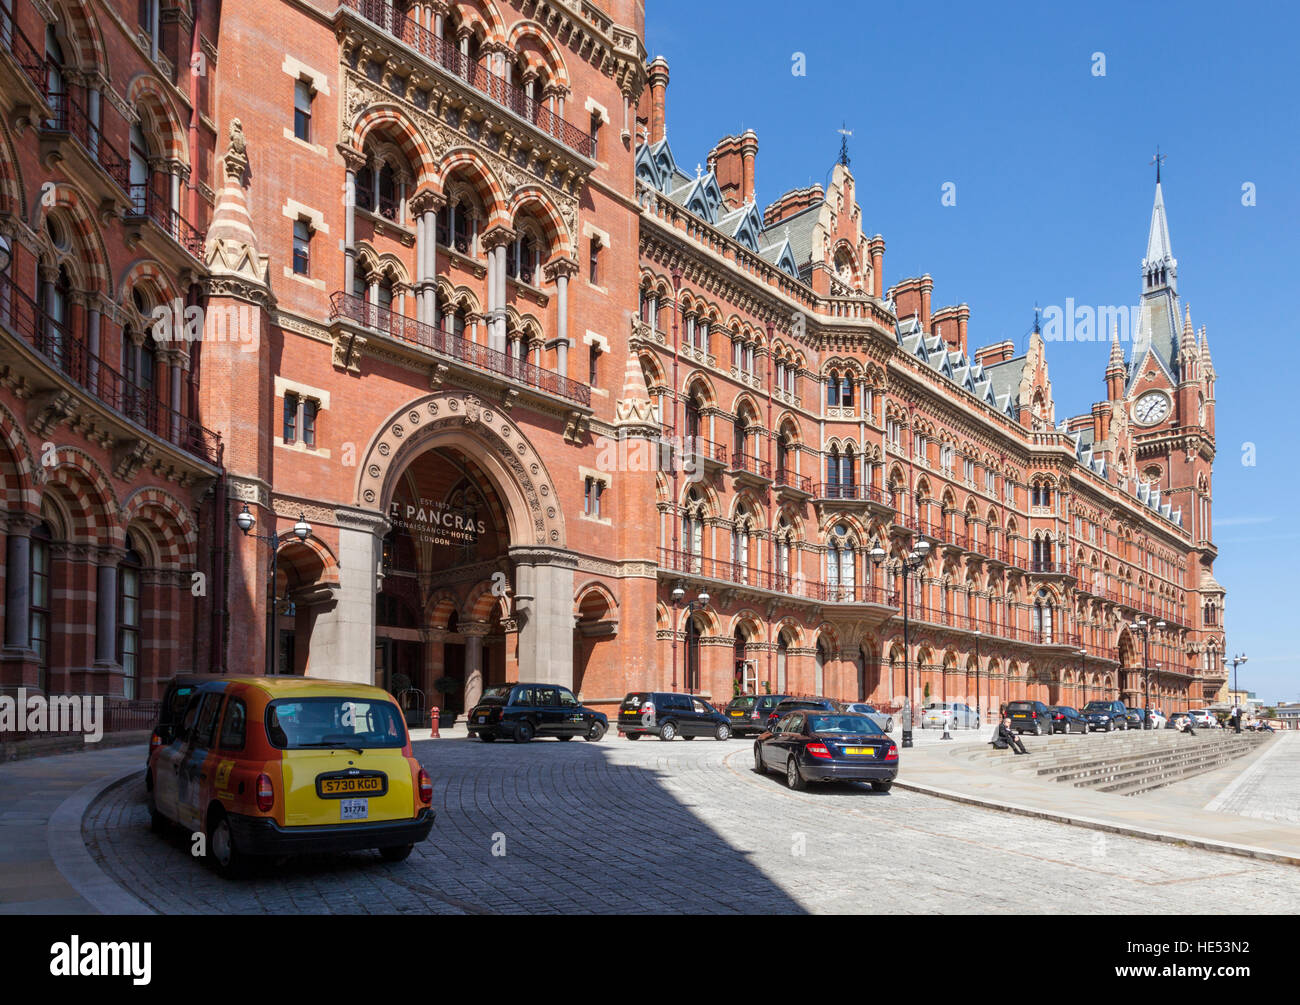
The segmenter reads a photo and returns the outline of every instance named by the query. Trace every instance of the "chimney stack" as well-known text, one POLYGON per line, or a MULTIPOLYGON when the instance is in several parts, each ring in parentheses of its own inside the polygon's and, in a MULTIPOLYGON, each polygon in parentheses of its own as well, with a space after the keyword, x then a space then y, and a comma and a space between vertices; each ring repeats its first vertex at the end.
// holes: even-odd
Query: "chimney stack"
POLYGON ((882 297, 883 289, 883 256, 885 249, 885 242, 882 236, 877 234, 869 241, 869 249, 873 278, 873 293, 878 299, 882 297))
POLYGON ((667 60, 662 56, 657 56, 648 66, 648 73, 651 96, 650 130, 649 141, 652 146, 664 139, 666 120, 665 114, 666 104, 666 92, 669 81, 669 68, 667 60))
POLYGON ((1014 358, 1015 343, 1009 339, 1004 341, 980 348, 973 355, 974 361, 984 366, 989 366, 1014 358))

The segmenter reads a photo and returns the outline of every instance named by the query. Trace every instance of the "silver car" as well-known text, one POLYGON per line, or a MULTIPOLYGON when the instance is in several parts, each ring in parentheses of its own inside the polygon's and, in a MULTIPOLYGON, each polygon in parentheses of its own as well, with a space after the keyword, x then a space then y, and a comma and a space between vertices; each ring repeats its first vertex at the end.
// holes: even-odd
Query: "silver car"
POLYGON ((974 728, 977 723, 977 712, 965 703, 932 703, 925 708, 921 722, 921 728, 974 728))
POLYGON ((880 711, 870 704, 862 703, 849 703, 846 707, 846 711, 867 715, 884 733, 891 733, 894 727, 894 718, 892 714, 880 711))

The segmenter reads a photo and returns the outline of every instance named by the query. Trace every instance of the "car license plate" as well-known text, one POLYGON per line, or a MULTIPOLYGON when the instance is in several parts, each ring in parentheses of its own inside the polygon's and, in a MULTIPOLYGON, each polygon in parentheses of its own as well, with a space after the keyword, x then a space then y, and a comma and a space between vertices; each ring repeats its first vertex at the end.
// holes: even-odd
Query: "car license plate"
POLYGON ((730 713, 732 717, 743 717, 744 713, 737 710, 730 713))
POLYGON ((487 716, 477 716, 477 723, 485 723, 487 720, 487 716))
POLYGON ((362 820, 368 818, 368 799, 345 799, 340 802, 340 820, 362 820))
POLYGON ((845 753, 852 755, 865 755, 874 756, 875 752, 875 747, 845 747, 845 753))
POLYGON ((1027 714, 1021 713, 1017 713, 1013 715, 1013 718, 1025 718, 1027 714))
POLYGON ((320 780, 320 795, 328 797, 334 797, 356 793, 382 793, 384 789, 384 778, 380 776, 363 776, 352 778, 325 778, 320 780))

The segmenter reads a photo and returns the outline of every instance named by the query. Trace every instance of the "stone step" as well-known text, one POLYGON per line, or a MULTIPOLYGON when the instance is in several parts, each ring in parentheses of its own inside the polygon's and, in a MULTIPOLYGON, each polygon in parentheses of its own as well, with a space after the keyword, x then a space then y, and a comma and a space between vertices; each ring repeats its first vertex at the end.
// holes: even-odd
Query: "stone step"
MULTIPOLYGON (((1226 745, 1241 745, 1251 750, 1253 740, 1243 743, 1238 739, 1189 737, 1176 734, 1158 739, 1151 737, 1141 740, 1134 738, 1131 742, 1114 745, 1096 744, 1069 750, 1033 751, 1026 757, 1018 758, 1013 770, 1028 770, 1046 766, 1053 766, 1090 761, 1118 759, 1177 748, 1183 745, 1197 744, 1206 749, 1217 749, 1226 745)), ((990 751, 994 755, 1004 754, 1004 751, 990 751)))
MULTIPOLYGON (((1138 760, 1179 754, 1185 750, 1192 750, 1191 746, 1161 744, 1144 748, 1131 748, 1121 751, 1099 751, 1081 752, 1068 756, 1057 756, 1038 759, 1019 758, 1021 763, 1013 764, 1010 770, 1022 772, 1031 771, 1041 774, 1125 763, 1138 760)), ((1244 745, 1208 742, 1193 748, 1199 751, 1218 751, 1238 748, 1251 749, 1244 745)), ((1197 742, 1193 737, 1184 742, 1189 745, 1197 742)))
POLYGON ((1239 751, 1225 758, 1204 758, 1182 767, 1152 775, 1150 774, 1120 783, 1097 787, 1096 791, 1122 795, 1138 795, 1213 769, 1242 755, 1246 751, 1239 751))
POLYGON ((1241 755, 1245 750, 1217 749, 1170 752, 1134 758, 1122 761, 1101 763, 1072 767, 1062 771, 1050 769, 1038 772, 1042 775, 1049 775, 1053 781, 1072 783, 1078 787, 1096 787, 1117 779, 1133 778, 1146 774, 1157 773, 1168 767, 1210 761, 1218 765, 1241 755))

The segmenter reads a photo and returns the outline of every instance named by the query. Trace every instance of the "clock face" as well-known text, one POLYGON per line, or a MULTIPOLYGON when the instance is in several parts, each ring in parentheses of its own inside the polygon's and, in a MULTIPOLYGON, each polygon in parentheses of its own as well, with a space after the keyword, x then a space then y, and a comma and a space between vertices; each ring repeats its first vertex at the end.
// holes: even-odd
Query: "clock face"
POLYGON ((1140 425, 1153 425, 1161 421, 1169 414, 1170 404, 1168 397, 1160 392, 1156 391, 1147 393, 1138 399, 1134 408, 1134 418, 1140 425))

